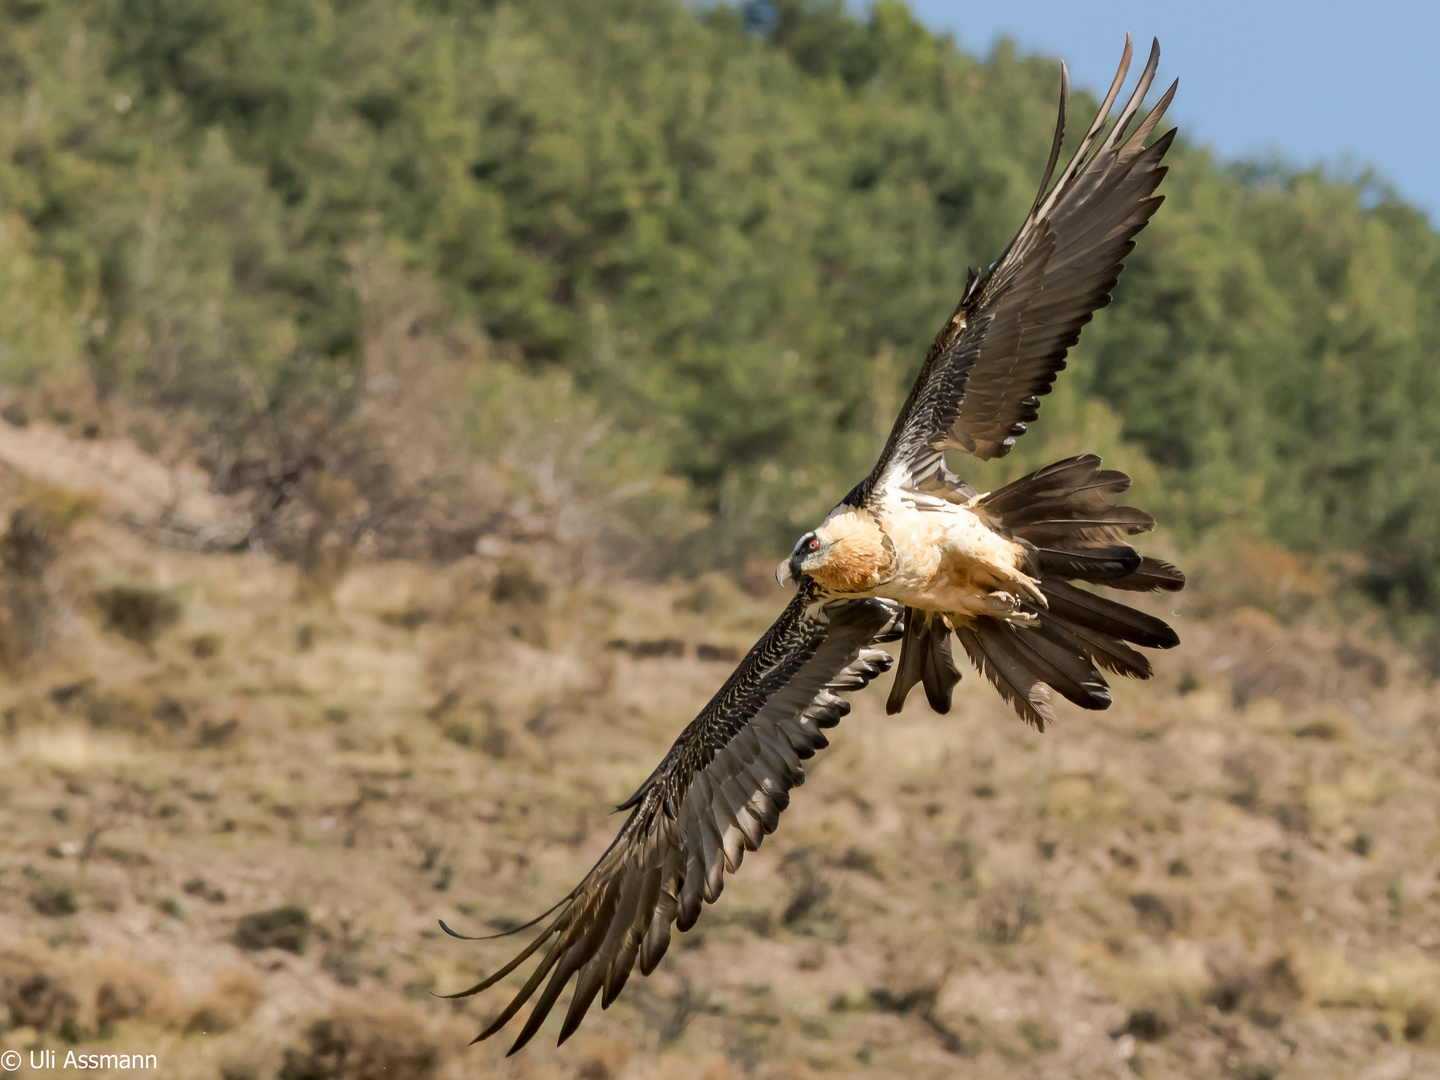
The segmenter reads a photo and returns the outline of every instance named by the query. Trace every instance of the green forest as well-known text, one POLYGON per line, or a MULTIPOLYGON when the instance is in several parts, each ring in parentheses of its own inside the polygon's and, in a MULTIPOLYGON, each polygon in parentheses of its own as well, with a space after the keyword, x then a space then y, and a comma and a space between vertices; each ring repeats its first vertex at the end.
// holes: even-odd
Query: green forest
MULTIPOLYGON (((256 483, 256 439, 279 440, 292 474, 316 458, 294 432, 344 429, 363 365, 364 267, 378 264, 434 296, 445 321, 492 344, 464 402, 473 453, 491 453, 517 409, 550 416, 556 440, 584 434, 583 479, 663 536, 675 559, 721 566, 780 551, 868 469, 910 378, 973 267, 996 259, 1028 208, 1048 150, 1058 90, 1058 62, 1001 47, 982 59, 921 27, 900 0, 879 0, 859 15, 838 0, 788 0, 696 6, 657 0, 3 0, 0 20, 0 381, 19 388, 92 383, 101 400, 174 417, 182 453, 204 461, 227 491, 256 483)), ((1138 494, 1182 547, 1239 530, 1314 559, 1339 559, 1349 591, 1384 607, 1408 634, 1433 637, 1440 604, 1440 238, 1422 215, 1374 178, 1221 162, 1182 135, 1170 154, 1165 205, 1141 238, 1111 307, 1095 319, 1012 467, 1029 467, 1080 440, 1139 474, 1138 494)))

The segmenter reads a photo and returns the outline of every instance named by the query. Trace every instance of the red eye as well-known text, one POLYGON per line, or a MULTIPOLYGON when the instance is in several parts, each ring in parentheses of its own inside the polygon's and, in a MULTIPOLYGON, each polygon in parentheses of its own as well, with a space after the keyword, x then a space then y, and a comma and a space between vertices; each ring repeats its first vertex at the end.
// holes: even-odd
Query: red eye
POLYGON ((812 539, 808 546, 810 551, 814 551, 818 549, 820 545, 818 539, 812 539))

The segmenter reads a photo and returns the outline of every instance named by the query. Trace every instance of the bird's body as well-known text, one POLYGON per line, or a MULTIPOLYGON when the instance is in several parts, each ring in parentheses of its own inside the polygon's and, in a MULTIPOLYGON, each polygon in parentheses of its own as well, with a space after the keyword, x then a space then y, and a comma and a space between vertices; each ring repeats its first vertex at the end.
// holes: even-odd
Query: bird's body
POLYGON ((916 609, 940 613, 955 625, 979 615, 1012 616, 1020 599, 1027 596, 1043 603, 1037 581, 1026 574, 1024 546, 999 533, 976 506, 925 495, 906 497, 893 493, 872 508, 839 505, 814 534, 824 546, 833 546, 833 556, 810 575, 835 594, 886 598, 916 609))
POLYGON ((1026 430, 1085 324, 1108 300, 1135 238, 1154 212, 1172 130, 1149 142, 1175 90, 1173 85, 1130 131, 1158 65, 1158 44, 1116 122, 1106 127, 1132 57, 1129 39, 1115 80, 1069 163, 1057 175, 1069 85, 1062 65, 1060 115, 1044 177, 1029 214, 1005 252, 984 274, 974 274, 931 346, 874 469, 783 562, 776 576, 798 586, 790 604, 621 809, 631 812, 615 841, 576 888, 540 920, 550 919, 517 958, 457 997, 482 992, 547 945, 537 968, 478 1038, 497 1033, 539 992, 511 1053, 531 1039, 573 977, 576 987, 559 1034, 562 1042, 575 1031, 596 996, 608 1007, 636 966, 647 975, 667 951, 673 927, 688 930, 743 860, 776 826, 811 757, 850 707, 840 694, 862 688, 895 663, 877 644, 902 640, 887 711, 898 712, 917 683, 936 712, 948 712, 959 673, 951 657, 952 636, 1020 717, 1041 730, 1055 721, 1051 690, 1084 709, 1104 709, 1112 702, 1102 671, 1144 679, 1153 669, 1136 647, 1170 649, 1179 639, 1164 622, 1074 582, 1131 592, 1180 589, 1185 579, 1173 566, 1138 554, 1128 540, 1155 525, 1148 514, 1107 500, 1129 487, 1129 478, 1085 454, 1039 469, 992 492, 979 495, 946 468, 945 453, 1001 457, 1026 430))

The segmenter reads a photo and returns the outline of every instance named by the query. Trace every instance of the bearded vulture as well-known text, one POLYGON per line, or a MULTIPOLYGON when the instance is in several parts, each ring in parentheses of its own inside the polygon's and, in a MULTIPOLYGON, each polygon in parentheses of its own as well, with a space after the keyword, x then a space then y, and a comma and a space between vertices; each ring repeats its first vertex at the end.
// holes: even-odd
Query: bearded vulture
POLYGON ((1126 540, 1154 526, 1151 516, 1105 499, 1128 488, 1129 478, 1088 455, 1051 464, 992 493, 979 494, 946 469, 944 454, 956 450, 984 460, 1004 456, 1030 423, 1093 311, 1107 304, 1135 237, 1155 213, 1173 128, 1146 145, 1173 98, 1174 84, 1129 132, 1158 67, 1158 42, 1118 119, 1101 138, 1132 60, 1128 35, 1118 73, 1072 159, 1054 179, 1065 127, 1069 77, 1062 63, 1059 117, 1039 193, 1016 237, 986 273, 971 276, 958 305, 933 342, 874 469, 780 565, 776 577, 798 585, 794 599, 622 809, 631 812, 614 841, 584 879, 555 908, 520 930, 543 923, 534 940, 510 963, 455 998, 480 993, 511 974, 538 951, 541 960, 522 987, 476 1038, 486 1039, 502 1029, 539 992, 510 1053, 531 1040, 573 977, 576 984, 558 1038, 562 1043, 576 1030, 596 996, 608 1008, 636 965, 648 975, 665 955, 674 926, 687 931, 743 861, 776 826, 811 757, 850 707, 840 694, 864 687, 893 663, 876 645, 901 638, 900 661, 886 710, 896 713, 918 681, 933 709, 947 713, 959 674, 951 658, 950 634, 1023 719, 1042 731, 1054 718, 1051 689, 1082 708, 1105 709, 1111 702, 1101 670, 1144 679, 1153 671, 1136 647, 1171 648, 1179 639, 1165 622, 1071 583, 1078 580, 1124 591, 1179 590, 1185 577, 1168 563, 1141 556, 1126 540))

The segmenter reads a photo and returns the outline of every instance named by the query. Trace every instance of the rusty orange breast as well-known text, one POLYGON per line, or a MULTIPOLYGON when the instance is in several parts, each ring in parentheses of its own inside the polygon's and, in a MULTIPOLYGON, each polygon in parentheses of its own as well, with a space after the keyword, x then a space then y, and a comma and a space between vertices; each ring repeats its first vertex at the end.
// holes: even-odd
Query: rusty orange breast
POLYGON ((891 577, 893 555, 885 540, 885 535, 871 514, 865 511, 848 508, 832 515, 816 533, 822 541, 833 545, 825 565, 807 571, 821 584, 837 592, 860 593, 873 588, 891 577))

